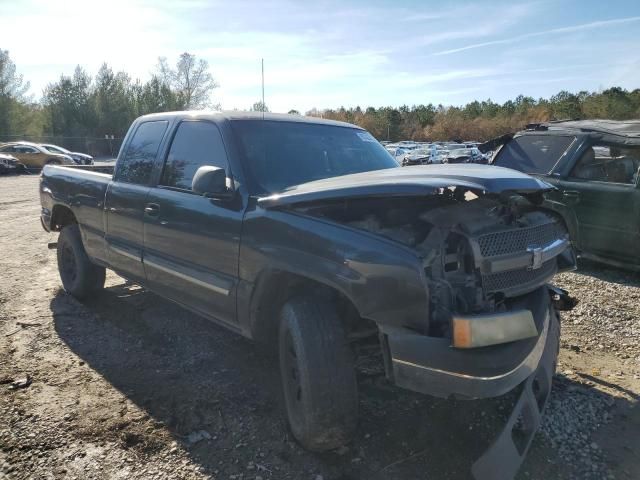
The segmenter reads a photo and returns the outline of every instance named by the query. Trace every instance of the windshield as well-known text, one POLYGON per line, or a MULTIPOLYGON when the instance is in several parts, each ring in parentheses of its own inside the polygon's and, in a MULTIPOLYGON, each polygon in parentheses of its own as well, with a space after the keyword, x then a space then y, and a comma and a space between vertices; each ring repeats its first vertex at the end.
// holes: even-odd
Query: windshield
POLYGON ((289 187, 315 180, 367 171, 399 167, 397 163, 377 140, 367 132, 360 129, 320 124, 256 120, 234 120, 232 124, 244 154, 246 170, 251 190, 257 194, 268 194, 281 191, 289 187))
POLYGON ((472 153, 466 148, 460 148, 458 149, 454 149, 449 152, 449 156, 455 157, 458 156, 468 156, 472 153))
POLYGON ((576 138, 572 136, 545 135, 525 135, 515 138, 502 147, 497 156, 494 162, 495 165, 516 169, 525 173, 544 174, 550 173, 560 158, 566 151, 576 138))

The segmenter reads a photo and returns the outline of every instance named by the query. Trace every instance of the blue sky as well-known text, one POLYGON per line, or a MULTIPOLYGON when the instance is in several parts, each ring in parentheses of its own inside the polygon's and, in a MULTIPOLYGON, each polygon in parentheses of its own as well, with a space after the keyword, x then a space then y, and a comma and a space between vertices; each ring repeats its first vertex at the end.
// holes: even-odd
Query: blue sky
POLYGON ((161 55, 172 60, 185 50, 206 59, 220 85, 213 98, 226 109, 245 109, 260 98, 260 58, 265 58, 266 104, 274 111, 319 109, 326 108, 429 103, 455 105, 486 98, 502 102, 521 93, 535 97, 552 95, 560 90, 598 90, 617 85, 629 89, 640 88, 640 1, 589 0, 452 2, 438 1, 313 1, 123 0, 98 1, 90 0, 0 0, 0 48, 9 50, 20 71, 31 81, 34 98, 39 98, 46 83, 62 74, 70 74, 78 63, 94 74, 103 61, 145 81, 161 55))

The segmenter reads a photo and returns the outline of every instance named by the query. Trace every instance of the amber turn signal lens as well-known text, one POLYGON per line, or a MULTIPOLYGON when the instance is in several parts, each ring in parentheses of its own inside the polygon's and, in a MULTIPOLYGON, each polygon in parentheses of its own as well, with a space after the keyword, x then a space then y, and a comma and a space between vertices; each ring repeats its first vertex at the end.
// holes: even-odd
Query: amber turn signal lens
POLYGON ((538 332, 532 314, 528 309, 515 311, 465 316, 455 316, 452 321, 453 329, 453 347, 464 349, 482 347, 505 343, 537 336, 538 332))
POLYGON ((453 346, 457 348, 469 348, 472 346, 472 342, 471 321, 467 319, 459 318, 454 318, 453 323, 453 346))

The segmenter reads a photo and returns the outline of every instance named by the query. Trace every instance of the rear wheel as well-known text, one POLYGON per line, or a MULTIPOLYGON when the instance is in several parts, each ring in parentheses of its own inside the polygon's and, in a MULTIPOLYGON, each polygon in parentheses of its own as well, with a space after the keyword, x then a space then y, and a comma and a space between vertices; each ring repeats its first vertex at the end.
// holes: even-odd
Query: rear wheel
POLYGON ((57 257, 58 267, 63 286, 66 291, 78 299, 85 299, 95 294, 104 287, 105 277, 106 272, 104 268, 96 265, 91 262, 87 255, 83 245, 79 228, 77 224, 74 224, 64 227, 59 236, 57 246, 57 257))
POLYGON ((279 335, 279 349, 280 367, 287 414, 291 430, 296 439, 308 450, 321 451, 337 448, 350 440, 357 423, 358 405, 357 386, 353 354, 347 342, 343 325, 331 303, 307 295, 290 299, 284 306, 281 313, 279 335))

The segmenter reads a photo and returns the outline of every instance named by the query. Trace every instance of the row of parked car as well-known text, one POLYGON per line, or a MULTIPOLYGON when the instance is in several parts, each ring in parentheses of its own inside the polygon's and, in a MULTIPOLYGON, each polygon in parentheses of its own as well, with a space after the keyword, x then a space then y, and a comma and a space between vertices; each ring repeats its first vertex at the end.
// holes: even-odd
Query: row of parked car
POLYGON ((27 169, 42 169, 46 164, 67 165, 93 165, 93 157, 84 153, 76 152, 72 152, 59 146, 51 144, 42 144, 20 141, 22 142, 12 142, 0 144, 0 174, 5 173, 11 173, 27 169))
POLYGON ((399 162, 404 166, 413 165, 449 163, 478 163, 487 164, 490 156, 481 152, 476 142, 465 142, 461 143, 453 142, 424 142, 403 141, 395 143, 382 142, 389 153, 399 162))

